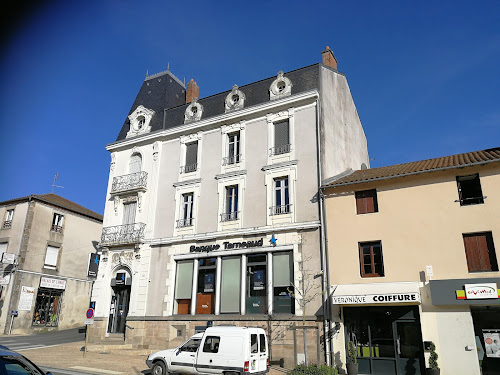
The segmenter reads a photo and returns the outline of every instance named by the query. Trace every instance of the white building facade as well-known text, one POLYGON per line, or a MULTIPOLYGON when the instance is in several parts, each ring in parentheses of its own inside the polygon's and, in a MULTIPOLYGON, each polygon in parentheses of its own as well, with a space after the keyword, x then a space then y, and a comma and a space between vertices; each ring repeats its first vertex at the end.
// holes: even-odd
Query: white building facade
POLYGON ((186 88, 169 70, 146 78, 116 142, 106 146, 112 155, 101 244, 101 263, 93 293, 96 304, 96 322, 91 328, 90 340, 96 345, 118 338, 130 347, 147 349, 171 347, 210 324, 227 324, 261 326, 268 331, 273 358, 293 362, 293 326, 305 319, 311 327, 308 353, 298 353, 316 358, 316 336, 323 333, 324 305, 321 295, 323 266, 320 209, 317 194, 323 176, 333 176, 347 169, 360 169, 368 166, 369 161, 365 136, 344 75, 336 70, 336 60, 328 47, 323 53, 323 64, 317 64, 269 78, 199 100, 196 82, 191 81, 186 88), (319 292, 316 298, 304 306, 300 294, 310 284, 312 293, 319 292))

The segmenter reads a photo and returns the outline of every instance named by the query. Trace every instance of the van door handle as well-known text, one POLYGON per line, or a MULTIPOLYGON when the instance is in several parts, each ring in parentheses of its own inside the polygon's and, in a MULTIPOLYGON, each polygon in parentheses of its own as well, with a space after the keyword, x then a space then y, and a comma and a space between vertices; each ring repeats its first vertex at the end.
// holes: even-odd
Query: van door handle
POLYGON ((209 363, 212 363, 212 360, 210 358, 209 363))

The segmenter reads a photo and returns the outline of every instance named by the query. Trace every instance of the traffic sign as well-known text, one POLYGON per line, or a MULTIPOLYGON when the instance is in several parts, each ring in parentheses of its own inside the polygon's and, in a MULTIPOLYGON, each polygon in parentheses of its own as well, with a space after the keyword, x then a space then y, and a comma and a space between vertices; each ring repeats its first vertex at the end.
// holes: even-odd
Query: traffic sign
POLYGON ((89 308, 86 313, 86 318, 89 319, 93 319, 94 315, 94 310, 91 308, 89 308))

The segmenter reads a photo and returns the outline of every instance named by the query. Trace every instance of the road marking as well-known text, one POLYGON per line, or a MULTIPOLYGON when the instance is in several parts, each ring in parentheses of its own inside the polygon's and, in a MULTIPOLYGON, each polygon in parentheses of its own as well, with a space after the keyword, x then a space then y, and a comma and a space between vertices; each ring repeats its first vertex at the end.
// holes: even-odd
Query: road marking
POLYGON ((92 372, 97 372, 105 374, 116 375, 123 374, 123 372, 119 372, 108 370, 92 368, 80 366, 73 366, 70 368, 74 369, 88 371, 92 372))
POLYGON ((61 345, 63 344, 56 344, 54 345, 34 345, 29 347, 25 347, 18 349, 13 349, 16 351, 32 350, 36 349, 40 349, 54 347, 61 345))
POLYGON ((68 370, 53 368, 50 367, 40 366, 41 369, 47 372, 58 373, 56 374, 75 375, 88 375, 88 373, 85 373, 68 370))

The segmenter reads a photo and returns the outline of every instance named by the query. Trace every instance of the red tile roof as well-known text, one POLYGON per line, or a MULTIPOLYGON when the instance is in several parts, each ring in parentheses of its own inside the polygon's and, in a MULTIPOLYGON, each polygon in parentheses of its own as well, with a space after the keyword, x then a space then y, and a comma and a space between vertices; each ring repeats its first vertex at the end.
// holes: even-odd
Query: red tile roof
POLYGON ((95 219, 101 222, 103 221, 103 216, 78 204, 60 196, 52 193, 47 194, 39 195, 32 195, 28 196, 0 202, 0 206, 4 206, 18 203, 27 201, 31 199, 40 201, 55 206, 66 209, 73 212, 95 219))
POLYGON ((413 162, 363 170, 359 170, 330 182, 326 183, 323 187, 335 187, 393 178, 416 174, 448 169, 459 168, 468 166, 485 164, 495 162, 500 162, 500 147, 478 151, 436 158, 413 162))

